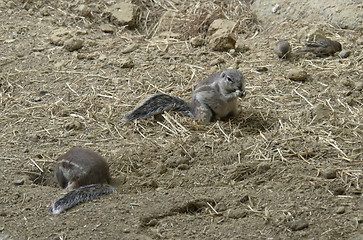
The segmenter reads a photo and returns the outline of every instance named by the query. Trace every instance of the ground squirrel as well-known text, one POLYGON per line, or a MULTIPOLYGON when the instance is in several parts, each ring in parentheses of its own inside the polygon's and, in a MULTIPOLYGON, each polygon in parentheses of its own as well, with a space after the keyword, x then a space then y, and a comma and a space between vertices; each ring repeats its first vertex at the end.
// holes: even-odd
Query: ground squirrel
POLYGON ((55 170, 55 175, 59 185, 61 188, 65 188, 70 191, 55 201, 50 210, 54 214, 58 214, 63 211, 76 205, 79 203, 89 201, 97 198, 102 195, 107 194, 116 193, 116 191, 113 187, 109 185, 111 179, 109 172, 109 168, 105 160, 99 155, 92 151, 78 147, 74 147, 66 153, 60 156, 57 160, 55 170))
POLYGON ((289 53, 290 53, 291 49, 289 42, 286 40, 280 40, 275 44, 274 51, 275 53, 278 57, 278 59, 287 58, 289 53))
POLYGON ((340 43, 336 41, 333 41, 328 38, 321 38, 315 41, 310 41, 305 43, 305 47, 301 49, 296 51, 296 53, 303 52, 311 52, 315 54, 317 56, 323 57, 324 56, 334 55, 334 53, 339 52, 343 49, 340 43))
POLYGON ((201 81, 195 88, 192 95, 192 102, 189 103, 180 98, 164 94, 159 94, 152 96, 140 106, 124 117, 127 120, 143 118, 163 113, 165 111, 172 110, 183 114, 190 117, 193 117, 202 122, 207 123, 233 116, 237 114, 237 99, 246 95, 245 86, 245 81, 241 73, 235 69, 226 69, 226 70, 210 75, 209 77, 201 81))

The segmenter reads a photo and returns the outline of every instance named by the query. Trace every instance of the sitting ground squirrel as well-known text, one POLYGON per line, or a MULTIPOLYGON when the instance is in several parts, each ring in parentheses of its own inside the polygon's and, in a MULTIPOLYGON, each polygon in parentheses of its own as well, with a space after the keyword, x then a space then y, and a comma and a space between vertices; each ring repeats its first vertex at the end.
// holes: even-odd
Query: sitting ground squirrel
POLYGON ((280 40, 275 44, 274 51, 278 58, 279 59, 286 59, 291 51, 291 47, 288 41, 286 40, 280 40))
POLYGON ((165 111, 172 110, 183 114, 190 117, 193 117, 202 122, 207 123, 237 115, 237 99, 246 95, 244 78, 238 70, 234 69, 226 69, 226 70, 210 75, 209 77, 201 81, 195 88, 192 95, 192 102, 189 103, 180 98, 164 94, 159 94, 152 96, 148 99, 139 107, 124 117, 126 120, 130 120, 143 118, 163 113, 165 111))
POLYGON ((50 210, 54 214, 58 214, 63 211, 76 205, 79 203, 89 201, 97 198, 102 195, 116 193, 116 191, 113 187, 109 185, 111 179, 109 172, 109 168, 105 160, 99 155, 92 151, 78 147, 74 147, 66 153, 60 156, 57 160, 55 171, 55 175, 59 185, 61 188, 65 188, 70 191, 55 201, 50 210))

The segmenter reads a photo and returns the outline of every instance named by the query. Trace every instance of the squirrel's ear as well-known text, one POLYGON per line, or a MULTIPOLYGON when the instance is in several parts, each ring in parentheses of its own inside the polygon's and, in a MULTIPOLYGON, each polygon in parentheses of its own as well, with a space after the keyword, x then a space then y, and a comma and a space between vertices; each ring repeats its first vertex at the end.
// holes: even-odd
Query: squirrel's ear
POLYGON ((222 71, 220 76, 222 77, 220 78, 225 78, 226 77, 226 73, 223 71, 222 71))

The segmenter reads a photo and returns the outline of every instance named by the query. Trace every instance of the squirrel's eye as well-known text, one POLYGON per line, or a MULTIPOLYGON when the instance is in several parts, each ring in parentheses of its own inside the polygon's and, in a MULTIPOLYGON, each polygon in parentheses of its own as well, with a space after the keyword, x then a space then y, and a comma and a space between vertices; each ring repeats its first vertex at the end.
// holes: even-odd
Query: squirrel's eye
POLYGON ((227 81, 232 82, 232 78, 229 76, 226 77, 227 81))

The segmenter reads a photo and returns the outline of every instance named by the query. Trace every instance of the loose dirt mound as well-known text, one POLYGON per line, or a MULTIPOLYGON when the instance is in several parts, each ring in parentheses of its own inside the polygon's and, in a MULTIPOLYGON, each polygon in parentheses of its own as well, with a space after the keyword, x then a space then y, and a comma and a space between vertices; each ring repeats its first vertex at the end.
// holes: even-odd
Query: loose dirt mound
POLYGON ((340 29, 324 23, 285 22, 261 26, 246 2, 232 1, 134 1, 136 8, 135 30, 119 26, 106 10, 114 1, 9 1, 0 1, 1 34, 0 111, 1 188, 0 239, 252 239, 362 239, 363 125, 362 37, 360 32, 340 29), (122 117, 151 94, 163 92, 189 100, 194 86, 210 74, 229 67, 238 68, 247 79, 247 96, 239 102, 240 115, 232 119, 203 126, 188 118, 172 113, 165 113, 160 121, 149 119, 122 123, 122 117), (118 192, 78 206, 54 217, 49 211, 50 204, 63 193, 56 185, 53 175, 54 160, 73 146, 81 146, 98 152, 109 162, 113 184, 118 192), (341 43, 351 53, 346 59, 335 56, 317 58, 311 55, 296 55, 286 60, 277 60, 271 48, 278 39, 288 39, 294 51, 302 46, 301 42, 312 28, 341 43), (211 51, 209 40, 216 36, 209 32, 209 27, 215 19, 227 19, 236 23, 227 35, 236 41, 236 48, 224 52, 211 51), (299 68, 307 73, 306 81, 292 81, 287 78, 288 72, 299 68))

